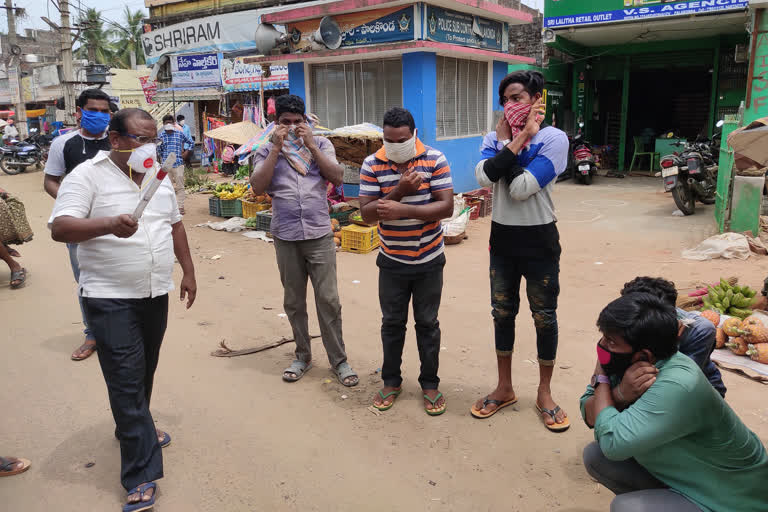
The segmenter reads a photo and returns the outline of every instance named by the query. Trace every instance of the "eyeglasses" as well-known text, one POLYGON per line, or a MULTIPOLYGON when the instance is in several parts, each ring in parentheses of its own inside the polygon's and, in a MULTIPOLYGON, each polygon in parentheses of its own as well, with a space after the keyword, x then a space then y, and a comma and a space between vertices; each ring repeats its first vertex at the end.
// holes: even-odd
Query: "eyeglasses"
POLYGON ((153 136, 137 136, 132 134, 126 133, 120 133, 120 135, 131 138, 135 140, 142 145, 146 144, 153 143, 160 146, 163 142, 160 138, 153 136))

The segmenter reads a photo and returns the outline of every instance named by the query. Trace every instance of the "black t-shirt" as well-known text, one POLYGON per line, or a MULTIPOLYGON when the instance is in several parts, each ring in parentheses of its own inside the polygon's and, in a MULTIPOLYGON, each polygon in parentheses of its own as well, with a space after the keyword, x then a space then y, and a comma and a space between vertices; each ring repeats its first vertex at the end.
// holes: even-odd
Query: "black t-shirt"
POLYGON ((110 145, 108 137, 97 139, 89 139, 82 137, 79 132, 66 141, 64 145, 63 153, 65 168, 65 173, 68 174, 76 167, 80 164, 96 156, 99 151, 110 150, 110 145))

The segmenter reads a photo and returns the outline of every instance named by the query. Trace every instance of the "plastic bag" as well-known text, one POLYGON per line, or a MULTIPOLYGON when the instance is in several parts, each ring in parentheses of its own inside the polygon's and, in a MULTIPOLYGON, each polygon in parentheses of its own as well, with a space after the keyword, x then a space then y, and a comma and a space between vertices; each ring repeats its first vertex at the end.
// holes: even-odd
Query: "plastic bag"
POLYGON ((444 220, 442 223, 443 231, 445 236, 456 236, 464 233, 468 224, 471 210, 468 208, 464 208, 456 217, 449 220, 444 220))
POLYGON ((682 257, 686 259, 701 261, 718 258, 747 260, 750 255, 750 248, 746 235, 735 233, 726 233, 713 236, 703 241, 695 248, 682 251, 682 257))

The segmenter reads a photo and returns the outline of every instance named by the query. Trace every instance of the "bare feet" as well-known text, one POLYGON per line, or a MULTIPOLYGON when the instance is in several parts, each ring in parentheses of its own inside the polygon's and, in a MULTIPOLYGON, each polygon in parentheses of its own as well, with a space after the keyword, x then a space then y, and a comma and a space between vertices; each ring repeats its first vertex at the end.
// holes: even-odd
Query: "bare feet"
MULTIPOLYGON (((543 409, 548 409, 554 411, 558 404, 553 400, 550 389, 545 389, 540 387, 538 391, 537 400, 536 402, 539 407, 543 409)), ((549 425, 561 424, 566 423, 567 414, 561 409, 557 411, 554 420, 549 414, 542 412, 541 415, 546 424, 549 425)))
POLYGON ((492 414, 501 406, 494 403, 485 403, 487 399, 503 403, 516 400, 516 396, 513 387, 505 388, 501 388, 497 387, 494 391, 485 397, 478 400, 473 408, 476 411, 482 416, 487 416, 492 414))

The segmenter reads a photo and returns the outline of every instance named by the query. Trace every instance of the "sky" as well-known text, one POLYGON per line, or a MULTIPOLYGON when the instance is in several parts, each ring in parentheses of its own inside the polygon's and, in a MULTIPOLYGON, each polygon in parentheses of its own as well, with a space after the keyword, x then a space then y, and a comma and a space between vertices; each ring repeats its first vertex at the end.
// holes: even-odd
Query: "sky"
MULTIPOLYGON (((126 5, 132 10, 140 9, 148 16, 148 11, 144 6, 144 0, 71 0, 71 13, 76 13, 78 8, 85 10, 89 7, 97 7, 102 13, 102 18, 116 22, 120 22, 123 18, 122 13, 126 5)), ((14 0, 14 6, 26 8, 28 16, 18 22, 17 30, 21 31, 25 28, 45 29, 49 27, 39 17, 46 16, 57 24, 59 20, 59 13, 49 0, 14 0)), ((544 0, 522 0, 522 3, 543 11, 544 0)), ((7 22, 6 16, 3 11, 0 15, 0 31, 6 32, 7 22)))

